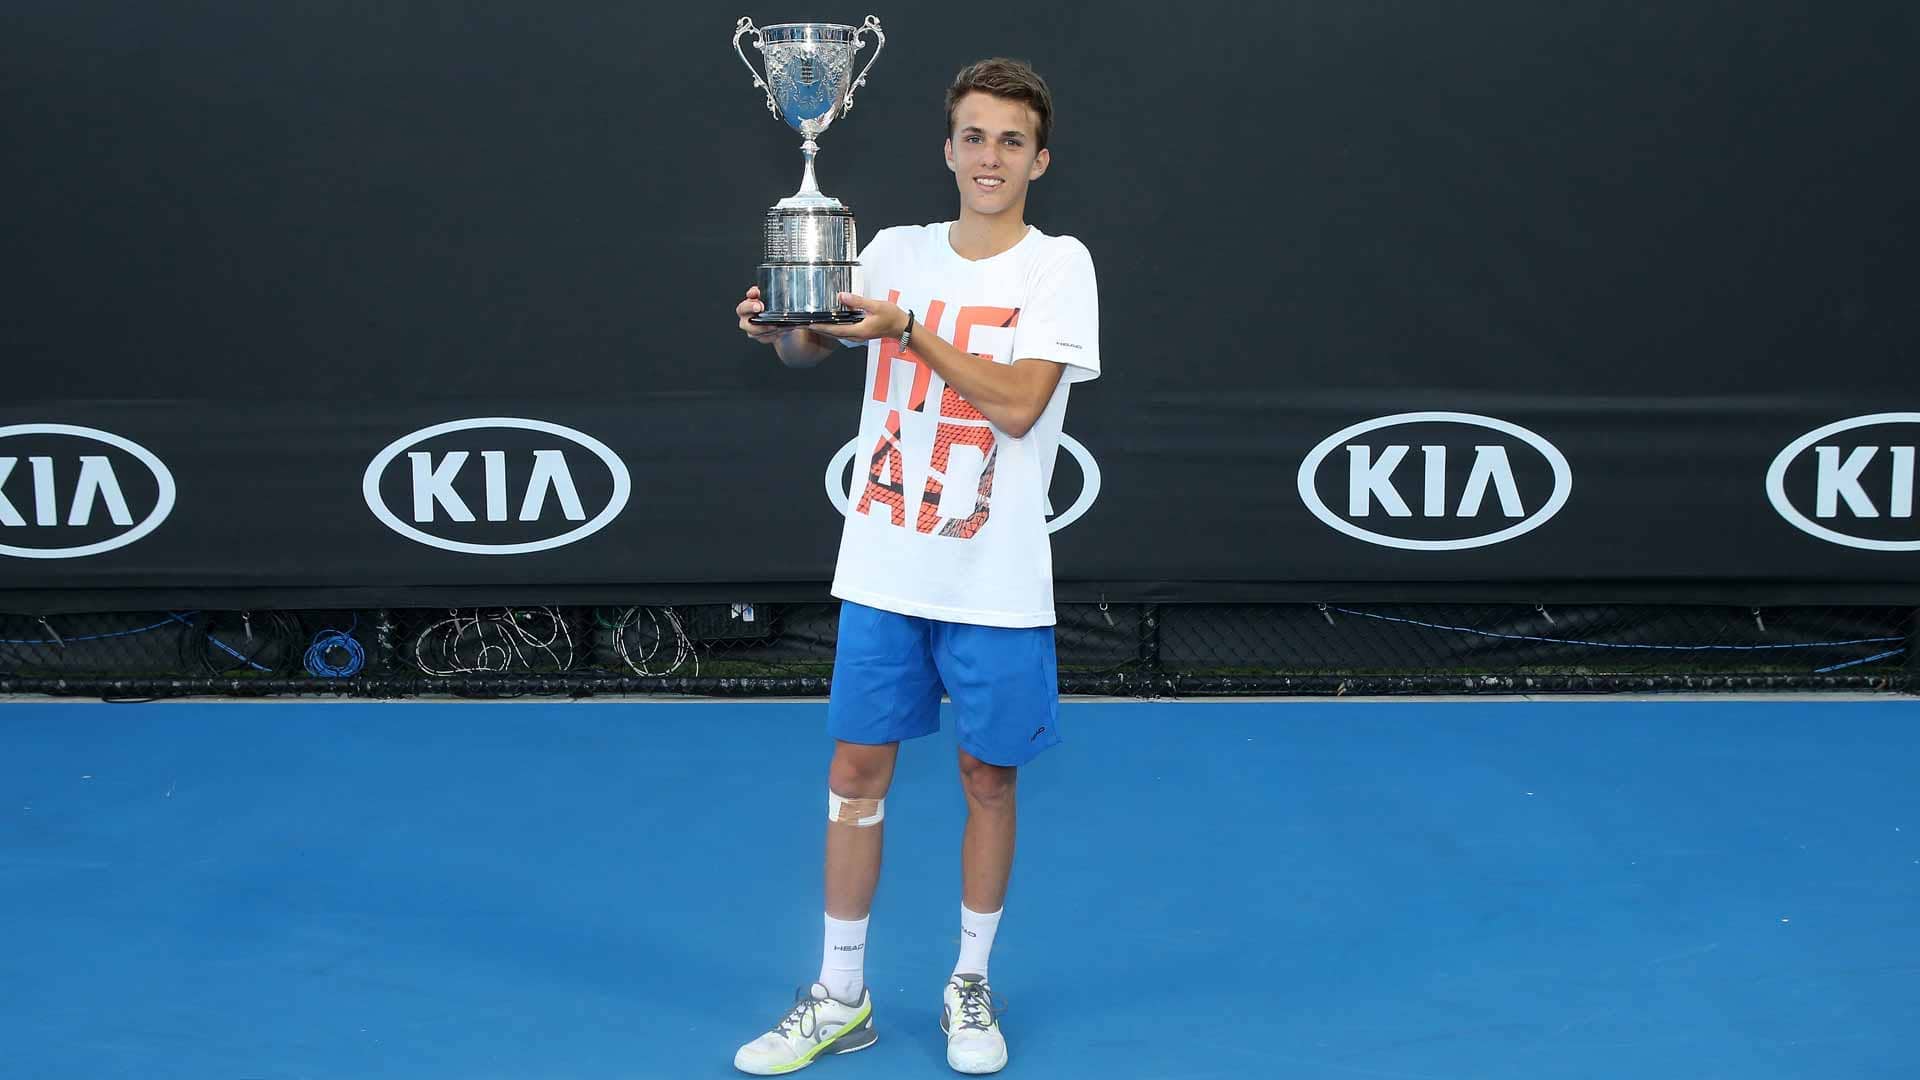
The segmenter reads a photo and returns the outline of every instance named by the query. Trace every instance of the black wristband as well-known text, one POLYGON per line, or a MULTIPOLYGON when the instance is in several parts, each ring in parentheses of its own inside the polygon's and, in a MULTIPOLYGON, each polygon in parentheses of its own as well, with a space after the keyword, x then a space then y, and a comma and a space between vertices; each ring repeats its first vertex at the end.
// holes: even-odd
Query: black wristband
POLYGON ((914 319, 914 313, 910 308, 907 312, 907 319, 906 324, 900 336, 900 348, 905 352, 910 346, 910 340, 914 319))

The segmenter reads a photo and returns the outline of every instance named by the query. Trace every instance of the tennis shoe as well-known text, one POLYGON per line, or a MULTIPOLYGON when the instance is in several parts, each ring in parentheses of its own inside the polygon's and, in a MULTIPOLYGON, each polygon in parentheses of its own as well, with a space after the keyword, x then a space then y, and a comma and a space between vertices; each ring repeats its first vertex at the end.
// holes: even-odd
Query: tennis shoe
POLYGON ((753 1075, 781 1075, 802 1069, 824 1054, 850 1053, 871 1046, 878 1038, 873 1026, 871 992, 863 989, 860 1001, 852 1005, 832 998, 820 983, 798 989, 794 1004, 772 1029, 739 1048, 733 1063, 738 1070, 753 1075))
POLYGON ((947 1060, 952 1069, 965 1074, 985 1074, 997 1072, 1007 1065, 1008 1051, 997 1020, 1006 1005, 994 1006, 990 987, 983 977, 973 974, 954 974, 944 991, 941 1027, 948 1037, 947 1060))

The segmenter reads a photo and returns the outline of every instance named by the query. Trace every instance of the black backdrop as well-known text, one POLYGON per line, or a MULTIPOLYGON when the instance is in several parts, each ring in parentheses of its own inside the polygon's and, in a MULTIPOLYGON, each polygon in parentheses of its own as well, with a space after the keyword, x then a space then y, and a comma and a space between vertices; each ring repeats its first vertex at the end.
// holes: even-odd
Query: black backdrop
MULTIPOLYGON (((890 39, 852 113, 822 137, 821 185, 853 206, 863 230, 952 216, 954 191, 940 158, 943 85, 968 60, 999 52, 1031 59, 1056 90, 1055 167, 1034 190, 1029 220, 1087 242, 1100 273, 1106 377, 1074 391, 1067 431, 1098 465, 1098 496, 1053 537, 1063 598, 1164 599, 1511 597, 1913 601, 1920 596, 1920 523, 1911 510, 1912 447, 1920 443, 1917 15, 1904 3, 1360 3, 1043 5, 978 11, 916 1, 877 9, 890 39), (1392 424, 1327 441, 1382 417, 1461 413, 1497 422, 1392 424), (1553 453, 1565 460, 1564 504, 1552 509, 1553 453), (1503 542, 1435 547, 1531 524, 1503 542)), ((769 115, 728 45, 735 16, 856 22, 868 11, 628 4, 16 3, 0 16, 0 363, 1 603, 13 607, 818 597, 839 531, 822 476, 855 425, 860 363, 789 372, 737 337, 729 310, 754 271, 761 211, 798 182, 797 138, 769 115), (545 550, 485 555, 422 543, 383 523, 362 493, 367 466, 389 447, 398 456, 374 484, 398 519, 411 520, 410 449, 432 470, 469 454, 445 485, 480 520, 420 527, 458 545, 536 545, 592 523, 626 470, 631 495, 600 529, 545 550), (551 489, 537 521, 516 520, 539 450, 558 451, 582 504, 575 519, 551 489), (409 443, 411 433, 480 416, 536 421, 591 436, 605 456, 553 432, 497 427, 409 443), (162 484, 134 451, 163 463, 174 505, 156 520, 162 484), (485 452, 500 452, 502 493, 488 500, 485 452)), ((1063 453, 1054 509, 1082 501, 1086 469, 1063 453)))

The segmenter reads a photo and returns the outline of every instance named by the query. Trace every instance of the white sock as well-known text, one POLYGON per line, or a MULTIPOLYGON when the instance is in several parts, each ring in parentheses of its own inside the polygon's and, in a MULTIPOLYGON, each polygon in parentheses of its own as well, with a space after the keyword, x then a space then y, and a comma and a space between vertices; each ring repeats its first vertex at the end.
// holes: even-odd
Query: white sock
POLYGON ((864 917, 856 921, 839 920, 829 914, 825 918, 825 932, 822 967, 819 981, 831 996, 843 1002, 858 1003, 864 989, 864 965, 865 947, 869 918, 864 917))
POLYGON ((976 974, 984 980, 988 974, 989 955, 1003 910, 984 915, 972 911, 963 903, 961 913, 962 935, 959 955, 954 974, 976 974))

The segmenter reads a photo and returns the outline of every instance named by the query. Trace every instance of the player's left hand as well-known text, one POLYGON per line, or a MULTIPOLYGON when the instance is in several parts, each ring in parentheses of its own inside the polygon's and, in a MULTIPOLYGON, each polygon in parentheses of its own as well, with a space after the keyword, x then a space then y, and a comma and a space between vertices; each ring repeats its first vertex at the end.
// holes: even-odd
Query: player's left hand
POLYGON ((807 328, 818 333, 843 340, 866 341, 876 338, 898 338, 906 329, 907 315, 903 308, 885 301, 865 298, 852 293, 838 293, 838 301, 843 305, 863 312, 864 316, 860 321, 846 324, 813 324, 807 328))

